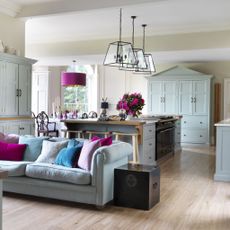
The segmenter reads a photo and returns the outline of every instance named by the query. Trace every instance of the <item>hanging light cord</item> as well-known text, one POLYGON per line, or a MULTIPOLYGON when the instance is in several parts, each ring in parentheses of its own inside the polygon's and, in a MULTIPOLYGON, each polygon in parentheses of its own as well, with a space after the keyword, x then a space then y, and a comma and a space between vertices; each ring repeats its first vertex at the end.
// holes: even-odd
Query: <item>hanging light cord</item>
POLYGON ((136 16, 131 16, 132 20, 132 44, 134 48, 134 21, 136 18, 136 16))
POLYGON ((145 29, 147 25, 148 24, 142 24, 143 30, 143 50, 145 53, 145 29))
POLYGON ((122 8, 120 8, 120 26, 119 37, 119 41, 121 41, 122 29, 122 8))

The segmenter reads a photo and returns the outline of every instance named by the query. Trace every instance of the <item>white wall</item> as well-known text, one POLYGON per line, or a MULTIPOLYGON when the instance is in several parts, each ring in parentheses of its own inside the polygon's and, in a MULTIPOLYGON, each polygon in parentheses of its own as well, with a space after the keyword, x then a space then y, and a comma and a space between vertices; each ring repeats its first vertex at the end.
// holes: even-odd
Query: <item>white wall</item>
MULTIPOLYGON (((98 65, 100 83, 99 88, 99 96, 100 102, 102 98, 107 98, 109 105, 108 114, 111 115, 111 114, 116 115, 120 112, 116 110, 116 106, 117 102, 121 99, 125 92, 126 93, 135 93, 133 92, 141 93, 144 99, 146 100, 147 98, 147 81, 143 75, 132 74, 132 72, 128 71, 123 71, 113 67, 107 67, 100 65, 99 67, 98 65)), ((147 106, 144 106, 143 113, 146 113, 147 110, 147 106)))
POLYGON ((14 48, 20 53, 20 56, 24 56, 25 52, 25 23, 24 21, 20 19, 16 19, 2 14, 0 14, 0 40, 3 41, 4 45, 14 48))

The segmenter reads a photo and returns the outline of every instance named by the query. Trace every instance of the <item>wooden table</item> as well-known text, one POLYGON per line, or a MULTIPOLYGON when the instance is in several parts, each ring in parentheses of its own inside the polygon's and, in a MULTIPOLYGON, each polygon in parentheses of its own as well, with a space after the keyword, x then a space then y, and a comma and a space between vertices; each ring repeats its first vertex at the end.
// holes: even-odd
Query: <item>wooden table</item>
POLYGON ((140 145, 142 143, 143 131, 143 125, 147 123, 146 122, 142 120, 138 120, 118 121, 99 121, 96 119, 65 119, 67 120, 62 120, 67 128, 67 130, 83 130, 90 131, 111 132, 119 132, 130 133, 137 132, 138 134, 138 141, 140 145))
POLYGON ((0 169, 0 230, 2 230, 2 189, 3 191, 2 186, 2 180, 7 177, 7 173, 8 175, 7 171, 1 171, 0 169))

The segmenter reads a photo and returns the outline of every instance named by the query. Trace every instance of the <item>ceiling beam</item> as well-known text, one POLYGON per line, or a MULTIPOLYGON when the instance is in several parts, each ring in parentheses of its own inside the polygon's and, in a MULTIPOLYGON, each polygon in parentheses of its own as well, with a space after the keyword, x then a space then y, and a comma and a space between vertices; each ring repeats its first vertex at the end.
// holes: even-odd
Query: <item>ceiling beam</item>
POLYGON ((131 5, 156 2, 168 1, 170 0, 115 0, 117 1, 111 0, 99 0, 95 1, 89 0, 62 0, 58 1, 41 3, 36 4, 24 5, 22 9, 17 15, 17 17, 36 17, 50 15, 60 14, 72 12, 79 12, 83 11, 100 9, 107 8, 118 7, 118 8, 130 5, 131 5))

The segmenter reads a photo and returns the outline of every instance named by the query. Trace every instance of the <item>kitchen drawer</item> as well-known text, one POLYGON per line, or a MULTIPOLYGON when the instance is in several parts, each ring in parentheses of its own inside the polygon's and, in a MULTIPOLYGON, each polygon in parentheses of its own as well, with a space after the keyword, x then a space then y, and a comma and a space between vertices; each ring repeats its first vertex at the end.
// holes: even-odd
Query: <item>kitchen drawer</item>
POLYGON ((181 119, 177 119, 179 120, 175 121, 175 128, 180 128, 181 126, 181 119))
POLYGON ((154 139, 155 137, 155 124, 147 124, 143 126, 143 141, 147 140, 145 139, 151 139, 149 138, 154 139))
POLYGON ((142 147, 142 152, 141 163, 144 164, 152 165, 155 161, 155 138, 150 138, 152 139, 148 139, 144 141, 142 146, 143 148, 142 147))
POLYGON ((206 116, 184 116, 182 119, 182 125, 181 123, 182 128, 207 128, 208 124, 208 117, 206 116))
POLYGON ((199 129, 193 129, 195 130, 189 129, 183 129, 182 132, 181 138, 181 142, 187 143, 185 142, 191 143, 195 143, 199 144, 204 143, 208 143, 209 141, 208 134, 207 130, 199 129))

